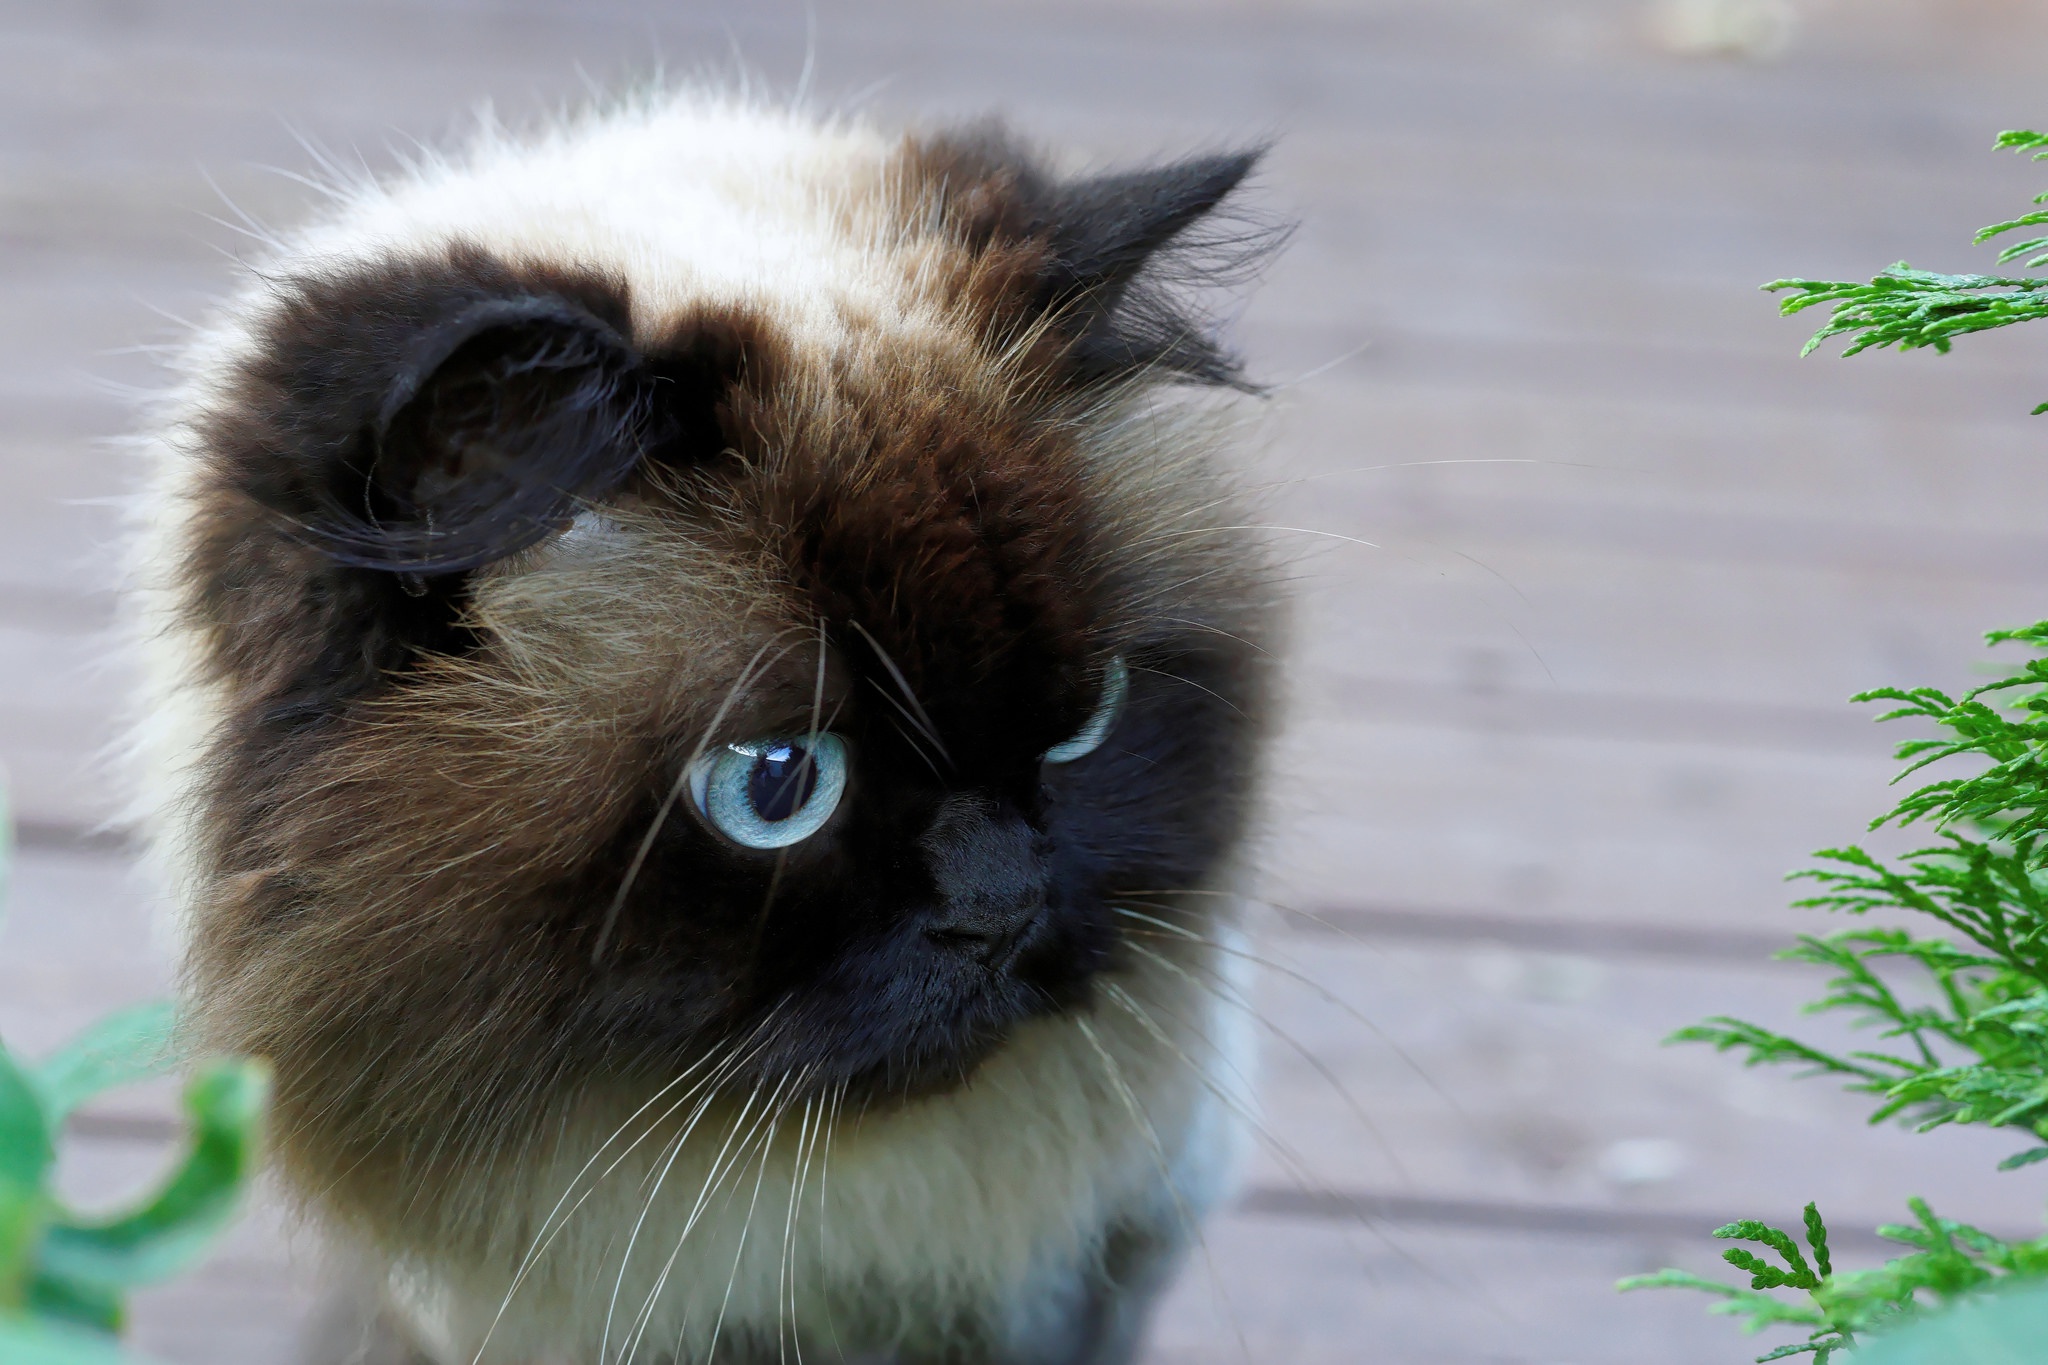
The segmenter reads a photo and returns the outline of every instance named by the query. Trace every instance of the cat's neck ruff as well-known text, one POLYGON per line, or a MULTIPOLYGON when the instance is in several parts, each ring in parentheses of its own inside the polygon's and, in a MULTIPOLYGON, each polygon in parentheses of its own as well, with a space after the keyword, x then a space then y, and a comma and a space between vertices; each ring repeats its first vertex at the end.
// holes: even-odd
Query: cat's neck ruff
POLYGON ((934 1356, 963 1340, 1030 1341, 1058 1336, 1074 1302, 1074 1266, 1102 1262, 1121 1229, 1185 1240, 1229 1192, 1249 1133, 1255 1053, 1239 932, 1220 928, 1214 946, 1186 944, 1117 985, 1119 999, 1083 1016, 1037 1021, 988 1061, 964 1090, 896 1109, 833 1114, 827 1104, 772 1106, 769 1094, 624 1109, 615 1100, 569 1122, 559 1143, 515 1185, 477 1188, 479 1242, 441 1256, 401 1253, 392 1258, 391 1291, 431 1350, 448 1363, 610 1360, 639 1340, 653 1359, 707 1360, 715 1339, 776 1359, 787 1349, 825 1358, 840 1344, 884 1342, 934 1356))

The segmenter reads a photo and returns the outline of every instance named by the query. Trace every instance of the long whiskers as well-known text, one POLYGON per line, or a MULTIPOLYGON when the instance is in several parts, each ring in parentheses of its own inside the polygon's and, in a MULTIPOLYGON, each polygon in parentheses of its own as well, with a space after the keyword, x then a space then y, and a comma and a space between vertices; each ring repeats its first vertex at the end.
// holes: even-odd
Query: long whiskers
POLYGON ((707 1085, 715 1085, 726 1069, 737 1060, 737 1048, 726 1050, 717 1067, 688 1090, 657 1117, 614 1158, 612 1162, 564 1213, 578 1186, 628 1128, 691 1075, 722 1055, 712 1051, 674 1078, 630 1114, 602 1141, 569 1182, 535 1234, 470 1364, 478 1365, 505 1313, 537 1264, 577 1211, 613 1171, 672 1114, 707 1085))
MULTIPOLYGON (((781 1119, 787 1108, 786 1104, 775 1110, 769 1121, 760 1149, 759 1163, 753 1188, 737 1242, 732 1267, 705 1355, 706 1361, 715 1360, 717 1346, 738 1279, 743 1257, 769 1164, 774 1141, 781 1119)), ((778 1319, 780 1312, 780 1290, 778 1286, 778 1319)), ((798 1079, 799 1088, 808 1074, 798 1079)), ((778 1341, 781 1326, 778 1321, 778 1341)))
MULTIPOLYGON (((684 1137, 702 1113, 719 1084, 758 1053, 778 1012, 770 1009, 749 1034, 720 1051, 709 1052, 656 1092, 613 1130, 572 1177, 534 1237, 470 1365, 477 1365, 518 1291, 567 1224, 596 1191, 641 1144, 696 1095, 705 1096, 685 1124, 684 1137), (677 1097, 619 1152, 579 1196, 576 1189, 609 1148, 636 1121, 678 1085, 706 1066, 713 1068, 677 1097)), ((669 1149, 665 1142, 655 1161, 661 1163, 669 1149)))
POLYGON ((1213 1288, 1226 1309, 1246 1363, 1250 1365, 1251 1355, 1241 1322, 1230 1303, 1200 1220, 1188 1205, 1156 1127, 1124 1075, 1122 1068, 1085 1017, 1076 1014, 1074 1022, 1103 1065, 1105 1075, 1149 1145, 1163 1185, 1173 1203, 1184 1232, 1200 1251, 1213 1288))
MULTIPOLYGON (((687 1119, 683 1128, 664 1149, 665 1156, 625 1244, 607 1311, 598 1356, 600 1363, 606 1359, 618 1303, 639 1237, 658 1200, 668 1175, 684 1150, 688 1138, 708 1108, 717 1098, 715 1092, 706 1097, 687 1119)), ((712 1174, 716 1175, 734 1137, 759 1094, 758 1082, 735 1120, 726 1140, 712 1164, 712 1174)), ((638 1336, 637 1330, 632 1337, 632 1345, 637 1346, 638 1336)))
POLYGON ((1189 686, 1208 695, 1232 711, 1244 715, 1242 709, 1225 697, 1208 687, 1182 675, 1158 669, 1132 664, 1131 671, 1147 673, 1189 686))
MULTIPOLYGON (((680 1129, 657 1155, 655 1164, 660 1167, 621 1259, 619 1274, 607 1312, 604 1343, 608 1343, 618 1295, 629 1266, 633 1244, 656 1201, 669 1169, 679 1157, 685 1145, 706 1112, 719 1096, 716 1084, 756 1056, 766 1045, 778 1012, 772 1009, 764 1015, 741 1045, 732 1049, 727 1063, 706 1080, 713 1084, 699 1101, 680 1129)), ((669 1107, 635 1142, 641 1141, 686 1102, 687 1096, 669 1107)), ((760 1088, 758 1082, 734 1122, 732 1133, 737 1131, 760 1088)), ((703 1206, 702 1194, 691 1216, 693 1221, 703 1206)), ((601 1343, 599 1359, 603 1361, 605 1345, 601 1343)), ((726 1147, 730 1147, 731 1135, 729 1131, 726 1147)), ((616 1160, 605 1174, 618 1165, 616 1160)), ((726 1149, 721 1147, 721 1159, 726 1149)))
MULTIPOLYGON (((1153 1016, 1126 991, 1110 982, 1104 993, 1136 1021, 1156 1041, 1173 1053, 1209 1092, 1249 1126, 1270 1151, 1288 1167, 1291 1175, 1308 1188, 1323 1188, 1305 1159, 1269 1129, 1240 1096, 1234 1095, 1221 1085, 1169 1035, 1153 1016)), ((1187 1026, 1187 1021, 1168 1015, 1177 1023, 1187 1026)), ((1201 1038, 1199 1031, 1190 1028, 1190 1032, 1201 1038)))
POLYGON ((1433 1076, 1373 1020, 1330 989, 1295 969, 1266 957, 1229 945, 1190 929, 1134 910, 1126 906, 1112 906, 1116 913, 1152 926, 1160 932, 1185 940, 1205 944, 1216 951, 1265 968, 1302 985, 1364 1027, 1459 1116, 1469 1120, 1469 1116, 1456 1098, 1442 1088, 1433 1076))
MULTIPOLYGON (((830 1174, 833 1139, 837 1132, 850 1082, 842 1079, 833 1091, 825 1124, 819 1178, 818 1252, 821 1265, 829 1262, 830 1174)), ((836 1356, 844 1357, 846 1353, 838 1331, 831 1296, 827 1291, 822 1300, 826 1327, 836 1356)))
POLYGON ((788 1345, 795 1345, 798 1365, 802 1365, 802 1351, 798 1331, 796 1297, 797 1293, 796 1228, 800 1208, 825 1111, 823 1096, 807 1097, 798 1139, 796 1171, 792 1179, 783 1237, 777 1297, 777 1340, 779 1360, 787 1360, 788 1345))
MULTIPOLYGON (((759 1119, 742 1140, 740 1133, 762 1092, 758 1081, 729 1128, 725 1139, 712 1162, 675 1247, 663 1265, 654 1283, 628 1328, 629 1337, 619 1359, 629 1363, 637 1351, 676 1261, 710 1198, 739 1159, 733 1145, 740 1142, 740 1153, 746 1152, 759 1125, 759 1119)), ((660 1190, 703 1111, 701 1107, 673 1142, 673 1148, 636 1220, 621 1257, 600 1346, 599 1360, 605 1360, 618 1301, 640 1234, 659 1197, 660 1190)), ((766 1112, 789 1079, 785 1073, 762 1110, 766 1112)), ((707 1097, 707 1105, 716 1097, 707 1097)))
MULTIPOLYGON (((1334 1194, 1326 1182, 1316 1176, 1310 1163, 1269 1129, 1238 1095, 1233 1095, 1182 1049, 1139 1002, 1120 987, 1110 982, 1104 993, 1129 1014, 1160 1044, 1170 1050, 1192 1073, 1204 1089, 1244 1121, 1270 1153, 1286 1167, 1290 1176, 1304 1189, 1327 1196, 1334 1194)), ((1367 1224, 1376 1240, 1420 1272, 1442 1282, 1442 1277, 1398 1243, 1385 1229, 1375 1222, 1367 1224)), ((1211 992, 1216 998, 1256 1013, 1219 992, 1211 992)), ((1176 1023, 1188 1028, 1188 1022, 1170 1014, 1176 1023)), ((1189 1028, 1196 1037, 1201 1038, 1199 1030, 1189 1028)), ((1148 953, 1164 965, 1164 960, 1148 953)))
MULTIPOLYGON (((746 1219, 742 1223, 732 1276, 725 1292, 728 1303, 744 1251, 779 1121, 788 1106, 781 1100, 785 1091, 800 1089, 808 1074, 783 1074, 729 1160, 726 1153, 732 1149, 731 1136, 707 1175, 691 1213, 638 1313, 632 1351, 626 1358, 629 1365, 658 1307, 658 1302, 691 1235, 712 1197, 724 1186, 727 1176, 743 1171, 757 1150, 760 1166, 746 1219), (753 1139, 766 1130, 757 1149, 753 1139)), ((706 1357, 714 1357, 718 1333, 725 1315, 726 1302, 722 1302, 706 1357)), ((735 1135, 745 1118, 744 1110, 732 1128, 735 1135)), ((759 1096, 758 1086, 749 1103, 759 1096)))
MULTIPOLYGON (((1363 1106, 1328 1066, 1309 1049, 1242 998, 1237 992, 1226 987, 1220 975, 1215 983, 1205 982, 1183 966, 1141 944, 1133 942, 1126 945, 1135 953, 1176 976, 1188 984, 1241 1011, 1302 1057, 1346 1103, 1405 1186, 1413 1182, 1391 1143, 1363 1106)), ((1122 988, 1110 982, 1108 989, 1123 995, 1122 988)))

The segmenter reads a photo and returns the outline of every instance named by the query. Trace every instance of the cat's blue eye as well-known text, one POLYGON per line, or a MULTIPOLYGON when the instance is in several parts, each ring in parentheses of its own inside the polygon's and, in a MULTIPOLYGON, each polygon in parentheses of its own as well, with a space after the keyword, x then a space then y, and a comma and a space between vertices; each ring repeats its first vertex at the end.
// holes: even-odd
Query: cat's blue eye
POLYGON ((847 776, 846 744, 833 734, 821 733, 790 738, 776 738, 722 746, 700 756, 691 766, 688 786, 699 811, 716 830, 743 847, 769 849, 790 846, 816 833, 832 815, 844 792, 847 776))
POLYGON ((1095 711, 1075 735, 1045 752, 1042 761, 1055 764, 1070 763, 1092 752, 1102 744, 1115 727, 1128 692, 1128 670, 1122 658, 1113 656, 1104 671, 1101 698, 1095 711))

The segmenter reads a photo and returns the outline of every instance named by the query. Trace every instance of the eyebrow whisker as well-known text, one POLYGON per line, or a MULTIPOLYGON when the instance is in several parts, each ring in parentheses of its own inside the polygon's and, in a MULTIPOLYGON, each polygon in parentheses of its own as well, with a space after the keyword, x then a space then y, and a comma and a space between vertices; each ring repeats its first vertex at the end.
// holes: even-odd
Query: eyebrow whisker
POLYGON ((849 619, 849 625, 866 641, 901 692, 908 705, 907 714, 930 741, 949 767, 955 766, 935 726, 917 698, 904 675, 893 659, 875 638, 857 621, 849 619))

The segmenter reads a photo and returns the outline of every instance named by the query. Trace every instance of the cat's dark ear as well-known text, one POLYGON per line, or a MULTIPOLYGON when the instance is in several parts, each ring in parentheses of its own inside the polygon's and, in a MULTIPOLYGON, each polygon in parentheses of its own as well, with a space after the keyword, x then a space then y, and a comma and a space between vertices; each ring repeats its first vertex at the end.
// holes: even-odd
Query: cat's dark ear
POLYGON ((330 463, 305 534, 339 563, 432 576, 470 569, 531 545, 562 524, 580 499, 604 494, 636 467, 649 410, 649 391, 633 348, 620 331, 571 298, 552 293, 524 292, 457 301, 403 342, 367 419, 351 435, 347 452, 330 463))
POLYGON ((1001 126, 986 123, 916 145, 912 159, 948 228, 984 265, 972 285, 989 306, 997 344, 1007 344, 1020 328, 1050 327, 1063 339, 1062 362, 1069 380, 1085 386, 1137 377, 1245 387, 1240 365, 1219 341, 1203 300, 1219 286, 1242 284, 1286 236, 1284 228, 1250 220, 1229 202, 1263 155, 1263 149, 1199 156, 1152 168, 1073 179, 1057 178, 1001 126))
POLYGON ((671 428, 659 378, 636 352, 626 282, 599 270, 509 262, 460 242, 444 250, 276 277, 206 407, 189 419, 206 491, 194 506, 187 572, 201 588, 193 606, 231 643, 268 719, 290 727, 322 721, 428 654, 460 654, 479 642, 466 616, 471 570, 531 545, 634 473, 650 440, 671 428))
POLYGON ((1195 157, 1158 168, 1093 177, 1056 186, 1045 209, 1050 251, 1043 280, 1044 302, 1073 336, 1069 359, 1079 379, 1097 380, 1149 370, 1209 384, 1241 384, 1241 365, 1214 337, 1211 321, 1196 309, 1189 294, 1197 288, 1235 283, 1276 245, 1274 230, 1239 225, 1206 232, 1215 212, 1254 169, 1264 149, 1236 153, 1195 157))

